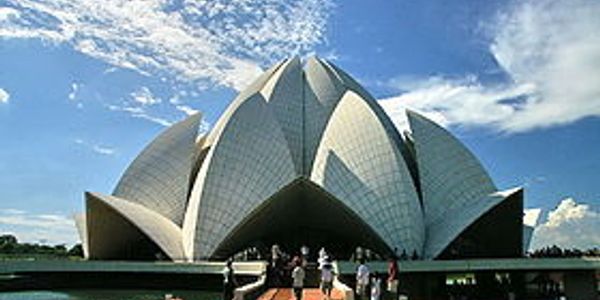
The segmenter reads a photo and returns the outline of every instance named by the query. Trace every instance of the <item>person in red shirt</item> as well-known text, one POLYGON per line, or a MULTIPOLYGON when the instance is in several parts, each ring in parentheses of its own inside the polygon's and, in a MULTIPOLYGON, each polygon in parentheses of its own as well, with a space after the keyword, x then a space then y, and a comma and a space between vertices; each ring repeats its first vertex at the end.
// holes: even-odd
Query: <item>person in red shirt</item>
POLYGON ((398 279, 399 278, 398 269, 397 256, 396 258, 395 252, 392 256, 391 254, 388 264, 387 290, 389 292, 397 295, 398 293, 398 288, 399 284, 398 279))

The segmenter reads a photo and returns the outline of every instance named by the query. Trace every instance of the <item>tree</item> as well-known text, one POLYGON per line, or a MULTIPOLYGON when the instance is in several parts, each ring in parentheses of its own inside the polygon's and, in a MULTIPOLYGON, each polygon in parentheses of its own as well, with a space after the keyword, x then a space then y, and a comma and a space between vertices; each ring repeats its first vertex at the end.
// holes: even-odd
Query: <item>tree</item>
POLYGON ((0 246, 6 244, 17 244, 18 242, 17 238, 15 236, 8 234, 6 235, 1 235, 0 238, 0 246))
POLYGON ((67 253, 68 256, 79 257, 83 257, 83 249, 81 244, 79 243, 77 244, 76 244, 69 249, 67 253))
POLYGON ((0 238, 0 253, 6 253, 11 254, 9 253, 14 253, 19 244, 17 238, 14 236, 9 234, 7 235, 1 235, 0 238))

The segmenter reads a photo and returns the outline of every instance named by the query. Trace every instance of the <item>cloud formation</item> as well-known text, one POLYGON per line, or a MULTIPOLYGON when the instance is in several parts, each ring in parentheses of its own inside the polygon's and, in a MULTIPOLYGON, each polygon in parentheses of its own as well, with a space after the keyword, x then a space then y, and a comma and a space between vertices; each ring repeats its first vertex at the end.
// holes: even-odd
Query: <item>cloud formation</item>
POLYGON ((433 116, 446 125, 455 124, 470 126, 484 126, 511 133, 571 123, 583 118, 600 116, 600 17, 600 2, 592 0, 561 1, 557 0, 531 0, 519 2, 499 16, 498 21, 492 26, 493 41, 489 48, 499 67, 511 79, 503 84, 484 84, 476 77, 458 78, 436 77, 420 80, 406 87, 405 82, 392 81, 391 84, 406 92, 396 97, 382 99, 381 103, 398 124, 403 124, 403 108, 408 107, 433 116))
POLYGON ((176 105, 176 109, 184 113, 188 116, 194 115, 195 114, 199 112, 199 111, 189 106, 185 105, 176 105))
POLYGON ((0 89, 0 104, 4 103, 8 103, 10 96, 10 94, 5 90, 1 88, 0 89))
POLYGON ((83 104, 80 100, 79 102, 78 95, 80 90, 82 86, 81 84, 74 82, 72 82, 71 85, 71 90, 68 95, 68 100, 72 103, 76 104, 76 106, 78 109, 82 109, 83 108, 83 104))
POLYGON ((75 139, 74 141, 76 144, 84 146, 90 149, 94 152, 98 154, 105 155, 112 155, 116 154, 116 150, 113 148, 97 144, 90 143, 85 141, 81 139, 75 139))
POLYGON ((556 208, 548 213, 546 220, 536 227, 533 235, 531 249, 538 249, 547 246, 556 245, 562 248, 578 248, 583 250, 600 246, 600 233, 597 228, 600 228, 600 212, 594 210, 587 204, 578 203, 571 198, 566 198, 560 202, 556 208))
POLYGON ((143 86, 130 94, 132 99, 136 102, 142 105, 151 105, 158 104, 162 102, 162 100, 154 95, 150 90, 148 87, 143 86))
POLYGON ((284 1, 272 0, 246 1, 233 1, 217 0, 213 1, 125 0, 50 0, 46 1, 26 0, 8 0, 0 9, 0 37, 17 38, 38 38, 49 42, 70 44, 77 51, 119 67, 135 70, 143 74, 168 75, 187 81, 196 81, 199 85, 214 84, 241 89, 259 73, 262 65, 270 65, 275 61, 290 55, 306 53, 315 45, 324 41, 324 31, 331 5, 330 0, 284 1))
POLYGON ((166 127, 171 126, 174 122, 163 117, 153 115, 147 111, 149 108, 158 104, 162 103, 162 99, 154 95, 148 87, 143 86, 129 94, 129 99, 125 99, 122 104, 115 105, 115 104, 105 106, 111 111, 124 112, 130 115, 131 117, 146 120, 166 127))
POLYGON ((433 77, 426 80, 410 82, 404 82, 398 85, 409 91, 398 96, 380 100, 379 102, 398 127, 403 129, 407 127, 407 121, 404 112, 406 108, 417 110, 443 126, 457 124, 469 126, 475 125, 502 126, 502 122, 514 115, 517 109, 512 103, 504 101, 511 99, 517 99, 533 93, 536 88, 530 84, 516 85, 512 84, 500 85, 492 87, 482 85, 473 75, 466 78, 452 79, 437 77, 433 77))
POLYGON ((76 96, 79 89, 79 85, 77 83, 73 82, 71 85, 71 91, 68 95, 68 99, 72 101, 75 101, 76 96))
POLYGON ((523 224, 527 226, 535 227, 537 224, 542 211, 542 209, 540 208, 534 208, 532 209, 524 209, 523 224))
POLYGON ((20 210, 10 208, 0 209, 0 231, 4 234, 12 234, 16 236, 20 242, 39 243, 54 245, 61 244, 73 245, 79 241, 75 225, 72 219, 62 215, 52 214, 35 214, 20 210))

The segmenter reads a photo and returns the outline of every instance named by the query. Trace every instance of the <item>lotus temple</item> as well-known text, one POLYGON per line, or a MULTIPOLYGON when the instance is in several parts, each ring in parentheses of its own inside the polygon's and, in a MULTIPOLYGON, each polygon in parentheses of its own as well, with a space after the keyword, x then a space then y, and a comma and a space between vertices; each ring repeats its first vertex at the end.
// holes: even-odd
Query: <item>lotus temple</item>
POLYGON ((199 136, 200 115, 194 115, 168 128, 149 143, 125 171, 112 193, 108 195, 92 192, 85 192, 85 212, 76 218, 86 257, 92 260, 155 260, 157 256, 170 260, 190 262, 211 259, 224 259, 249 247, 277 245, 289 249, 298 249, 302 244, 317 249, 323 246, 338 257, 348 257, 358 245, 385 256, 395 250, 416 253, 421 259, 484 258, 520 257, 532 232, 522 224, 523 189, 498 190, 479 160, 455 137, 442 127, 417 112, 406 111, 410 129, 400 133, 373 97, 350 76, 330 62, 313 57, 303 61, 297 58, 285 60, 266 71, 236 97, 209 132, 199 136))

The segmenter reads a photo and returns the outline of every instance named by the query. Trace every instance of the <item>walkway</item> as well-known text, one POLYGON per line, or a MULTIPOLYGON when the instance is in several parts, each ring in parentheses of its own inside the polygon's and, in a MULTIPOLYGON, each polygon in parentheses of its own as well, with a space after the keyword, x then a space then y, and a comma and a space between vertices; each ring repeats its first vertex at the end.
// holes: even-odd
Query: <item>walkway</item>
MULTIPOLYGON (((293 300, 294 298, 293 293, 291 288, 273 288, 268 290, 259 297, 258 300, 293 300)), ((302 300, 323 300, 324 298, 319 288, 307 288, 303 290, 303 295, 302 300)), ((336 289, 332 290, 331 300, 343 300, 344 296, 342 292, 336 289)))

